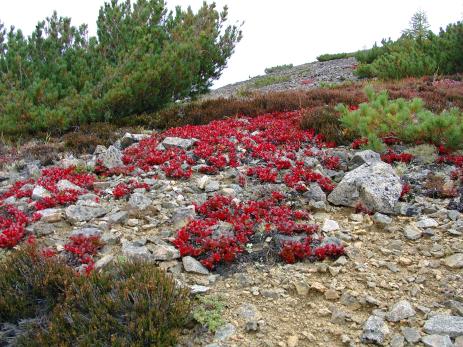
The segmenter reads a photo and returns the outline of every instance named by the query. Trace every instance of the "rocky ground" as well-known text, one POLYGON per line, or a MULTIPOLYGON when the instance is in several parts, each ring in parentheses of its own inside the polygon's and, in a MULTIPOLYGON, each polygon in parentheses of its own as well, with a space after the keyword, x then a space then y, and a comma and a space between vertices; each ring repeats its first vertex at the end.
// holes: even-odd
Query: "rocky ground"
POLYGON ((351 81, 356 81, 357 79, 353 72, 356 66, 357 62, 354 57, 353 58, 340 59, 323 62, 314 62, 296 66, 285 70, 251 78, 249 80, 236 83, 219 88, 211 91, 205 98, 214 98, 236 96, 246 95, 246 93, 255 91, 264 92, 269 92, 299 89, 303 90, 307 89, 311 89, 325 85, 335 85, 351 81), (259 86, 259 82, 264 80, 269 77, 275 81, 265 86, 259 86))
MULTIPOLYGON (((0 173, 1 215, 3 221, 14 220, 15 229, 5 222, 2 243, 10 247, 33 234, 41 244, 65 256, 71 235, 97 236, 106 244, 92 260, 74 264, 83 271, 90 266, 97 272, 113 261, 141 257, 173 274, 180 285, 189 287, 195 296, 215 298, 224 305, 220 313, 223 323, 214 333, 197 323, 182 332, 180 346, 359 346, 373 344, 388 346, 463 346, 463 220, 458 202, 461 163, 456 155, 439 155, 433 146, 391 146, 390 157, 345 146, 332 148, 313 133, 297 129, 298 112, 246 119, 226 120, 203 126, 174 129, 162 134, 127 134, 109 148, 98 147, 93 154, 78 156, 63 152, 53 165, 43 166, 40 161, 6 160, 0 173), (233 241, 240 233, 236 210, 250 209, 254 202, 270 199, 269 216, 263 210, 261 220, 245 211, 242 216, 253 219, 251 236, 244 241, 235 259, 227 259, 225 247, 220 259, 209 264, 210 251, 191 256, 183 247, 192 245, 178 241, 180 231, 193 236, 192 222, 208 219, 196 207, 218 196, 228 197, 223 207, 211 208, 213 212, 226 211, 225 216, 208 217, 213 223, 203 229, 211 231, 204 239, 233 241), (291 265, 282 260, 281 251, 286 243, 301 244, 307 240, 310 253, 291 265), (326 259, 314 251, 325 245, 344 248, 343 255, 328 253, 326 259), (282 198, 271 200, 274 192, 279 192, 282 198), (319 230, 306 229, 317 224, 319 230), (19 218, 21 211, 28 221, 19 218), (278 219, 271 214, 283 213, 278 219), (413 153, 408 158, 402 153, 413 153)), ((0 249, 0 257, 7 257, 11 249, 0 249)))

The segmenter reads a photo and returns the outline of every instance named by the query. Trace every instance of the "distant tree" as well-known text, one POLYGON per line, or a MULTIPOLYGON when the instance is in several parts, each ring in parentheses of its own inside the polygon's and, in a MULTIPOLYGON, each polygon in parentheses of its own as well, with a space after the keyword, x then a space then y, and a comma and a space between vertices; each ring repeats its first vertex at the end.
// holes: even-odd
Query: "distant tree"
POLYGON ((403 35, 407 37, 412 38, 420 42, 429 37, 430 33, 430 26, 427 17, 426 13, 421 10, 415 13, 412 17, 409 23, 410 27, 402 32, 403 35))

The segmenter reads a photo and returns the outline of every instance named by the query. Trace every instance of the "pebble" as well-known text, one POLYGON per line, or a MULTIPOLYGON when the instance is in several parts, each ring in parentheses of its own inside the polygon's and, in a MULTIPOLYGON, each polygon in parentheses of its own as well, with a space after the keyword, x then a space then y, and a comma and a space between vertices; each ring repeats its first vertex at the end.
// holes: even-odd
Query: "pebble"
POLYGON ((386 314, 386 319, 389 321, 393 322, 397 322, 414 316, 416 313, 411 304, 406 300, 402 300, 395 304, 394 304, 390 311, 386 314))

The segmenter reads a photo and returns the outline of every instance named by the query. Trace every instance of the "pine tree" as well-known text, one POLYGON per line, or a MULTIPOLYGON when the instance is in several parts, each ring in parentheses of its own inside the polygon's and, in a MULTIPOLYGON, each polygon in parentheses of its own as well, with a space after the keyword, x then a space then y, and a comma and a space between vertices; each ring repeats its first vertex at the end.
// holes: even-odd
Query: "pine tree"
POLYGON ((430 26, 425 11, 419 10, 411 18, 409 23, 410 27, 403 31, 403 35, 407 37, 412 38, 420 42, 429 37, 429 32, 430 26))

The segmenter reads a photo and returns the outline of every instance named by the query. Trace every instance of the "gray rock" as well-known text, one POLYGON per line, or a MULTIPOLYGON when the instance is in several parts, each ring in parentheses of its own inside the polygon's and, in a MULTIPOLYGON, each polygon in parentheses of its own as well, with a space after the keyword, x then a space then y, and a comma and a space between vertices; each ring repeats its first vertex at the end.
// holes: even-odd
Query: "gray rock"
POLYGON ((447 335, 451 337, 463 336, 463 317, 459 316, 454 316, 439 314, 433 316, 426 321, 424 327, 424 331, 429 334, 443 335, 447 335))
POLYGON ((322 227, 322 231, 325 232, 330 232, 335 231, 340 229, 339 225, 336 221, 329 219, 325 219, 324 223, 322 227))
POLYGON ((194 220, 196 214, 194 205, 189 205, 189 206, 177 208, 174 212, 172 220, 173 220, 173 227, 176 229, 180 229, 187 225, 190 221, 194 220))
POLYGON ((96 270, 101 269, 107 266, 108 265, 113 261, 114 257, 112 254, 108 254, 104 256, 97 261, 95 262, 94 266, 96 270))
POLYGON ((431 218, 424 218, 416 222, 416 226, 420 228, 429 228, 436 227, 438 226, 438 222, 435 219, 431 218))
POLYGON ((166 244, 159 244, 155 245, 151 245, 147 248, 152 252, 153 258, 155 260, 163 261, 167 261, 176 259, 180 258, 180 253, 174 246, 166 244))
POLYGON ((382 214, 378 212, 376 212, 373 216, 373 220, 378 223, 384 225, 386 225, 391 224, 392 220, 392 218, 386 215, 382 214))
POLYGON ((406 300, 402 300, 395 304, 394 304, 390 311, 386 314, 386 319, 389 321, 393 322, 397 322, 411 317, 415 315, 416 315, 416 311, 415 311, 410 303, 406 300))
POLYGON ((163 147, 167 149, 173 147, 180 148, 186 150, 190 149, 196 141, 193 139, 186 139, 175 137, 166 137, 162 142, 163 147))
POLYGON ((209 193, 210 192, 214 192, 219 190, 220 188, 220 183, 218 181, 214 180, 210 180, 205 186, 205 191, 209 193))
POLYGON ((449 336, 435 335, 426 335, 421 339, 424 345, 428 347, 452 347, 454 346, 449 336))
POLYGON ((210 274, 209 273, 208 269, 207 269, 198 261, 194 258, 190 256, 186 256, 182 258, 182 261, 185 271, 195 273, 206 275, 210 274))
POLYGON ((310 201, 320 202, 319 201, 325 202, 326 200, 326 195, 325 193, 317 183, 312 183, 308 186, 308 190, 303 194, 304 198, 310 201))
POLYGON ((415 226, 410 224, 406 226, 404 230, 404 235, 407 239, 412 240, 416 240, 422 237, 422 231, 415 226))
POLYGON ((70 236, 74 236, 81 235, 86 237, 95 236, 101 236, 102 232, 100 229, 92 227, 87 227, 89 228, 82 228, 74 230, 71 232, 70 236))
POLYGON ((80 205, 74 205, 68 206, 65 210, 65 215, 68 220, 72 223, 87 221, 100 217, 104 216, 107 212, 107 210, 101 206, 97 204, 92 206, 80 205))
POLYGON ((405 341, 403 336, 401 335, 395 334, 391 339, 390 343, 390 347, 403 347, 404 345, 404 341, 405 341))
POLYGON ((114 146, 110 146, 106 151, 97 156, 97 159, 101 161, 103 165, 104 166, 109 169, 122 166, 123 165, 122 158, 122 153, 119 149, 114 146))
POLYGON ((53 223, 61 221, 63 217, 62 209, 56 208, 48 208, 50 209, 46 209, 42 210, 36 212, 40 215, 41 215, 41 220, 42 222, 53 223))
POLYGON ((364 164, 352 171, 348 172, 328 197, 328 201, 336 205, 340 205, 354 207, 360 202, 371 210, 383 213, 392 213, 396 204, 400 198, 402 187, 400 180, 391 165, 381 162, 376 162, 371 164, 364 164))
POLYGON ((225 237, 234 237, 235 233, 234 232, 234 226, 231 224, 227 222, 220 221, 210 229, 213 229, 213 233, 211 236, 212 239, 219 239, 225 237))
POLYGON ((210 289, 211 288, 206 286, 200 285, 194 285, 190 286, 190 293, 193 294, 202 294, 207 293, 210 289))
POLYGON ((455 210, 449 210, 448 213, 448 217, 453 221, 459 220, 461 217, 461 213, 455 210))
POLYGON ((130 198, 128 202, 130 206, 134 209, 140 210, 144 210, 148 208, 152 203, 151 199, 145 195, 141 193, 133 193, 130 198))
POLYGON ((367 343, 377 343, 375 344, 383 345, 385 338, 390 332, 388 327, 383 318, 373 315, 371 315, 364 324, 363 331, 361 338, 361 341, 367 343))
POLYGON ((153 260, 153 257, 146 246, 139 246, 129 242, 123 242, 122 247, 122 254, 128 258, 131 259, 153 260))
POLYGON ((236 327, 232 324, 230 323, 228 323, 223 326, 217 329, 216 333, 215 334, 215 340, 222 341, 223 341, 235 335, 236 331, 236 327))
POLYGON ((143 134, 137 134, 125 133, 123 137, 120 140, 120 145, 122 149, 124 149, 135 143, 136 143, 146 138, 149 138, 150 136, 151 135, 143 134))
POLYGON ((463 253, 457 253, 450 256, 446 257, 443 261, 446 266, 457 269, 463 268, 463 253))
POLYGON ((38 186, 35 186, 32 192, 32 197, 31 195, 32 200, 37 201, 47 197, 51 197, 51 193, 47 190, 41 186, 37 185, 38 186))
POLYGON ((128 212, 126 211, 119 211, 108 216, 108 222, 112 224, 118 224, 122 223, 127 220, 128 216, 128 212))
POLYGON ((81 191, 82 189, 82 188, 78 186, 67 180, 60 180, 56 185, 59 192, 69 190, 81 191))
POLYGON ((408 343, 416 343, 421 339, 421 335, 419 331, 417 329, 408 327, 402 327, 401 331, 408 343))
POLYGON ((455 341, 454 346, 452 347, 463 347, 463 336, 460 336, 456 338, 455 341))
POLYGON ((456 315, 463 316, 463 302, 451 300, 448 301, 444 304, 452 310, 452 314, 456 315))
POLYGON ((380 162, 381 160, 380 154, 371 150, 366 150, 358 152, 357 152, 351 160, 348 165, 349 169, 351 170, 355 169, 364 164, 371 164, 376 162, 380 162))

